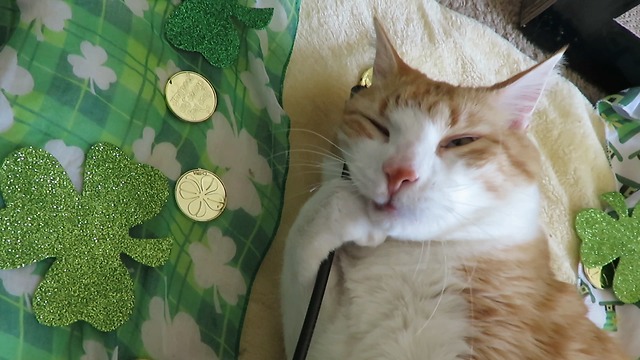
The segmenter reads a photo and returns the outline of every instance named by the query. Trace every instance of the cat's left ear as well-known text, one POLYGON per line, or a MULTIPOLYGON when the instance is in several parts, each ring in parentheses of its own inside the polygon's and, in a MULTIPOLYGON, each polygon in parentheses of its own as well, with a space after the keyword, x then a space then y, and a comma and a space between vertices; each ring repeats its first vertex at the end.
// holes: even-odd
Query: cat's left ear
POLYGON ((376 36, 376 53, 373 68, 373 79, 384 80, 395 76, 400 69, 407 66, 398 54, 391 42, 387 33, 378 17, 374 17, 374 25, 376 36))
POLYGON ((509 114, 510 118, 510 123, 509 128, 517 130, 524 130, 529 126, 531 115, 542 94, 548 79, 555 73, 556 66, 561 59, 567 47, 564 47, 550 58, 518 74, 507 80, 492 86, 492 89, 497 91, 498 101, 499 106, 509 114))

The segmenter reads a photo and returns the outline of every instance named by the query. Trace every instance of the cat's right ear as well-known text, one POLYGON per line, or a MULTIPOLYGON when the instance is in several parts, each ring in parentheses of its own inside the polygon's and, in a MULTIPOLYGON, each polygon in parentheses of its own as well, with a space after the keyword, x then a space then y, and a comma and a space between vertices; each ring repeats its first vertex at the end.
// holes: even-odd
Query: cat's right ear
POLYGON ((400 57, 391 43, 385 30, 378 18, 374 16, 374 25, 376 36, 376 53, 373 67, 374 71, 373 78, 383 80, 393 76, 398 72, 399 68, 406 65, 400 57))

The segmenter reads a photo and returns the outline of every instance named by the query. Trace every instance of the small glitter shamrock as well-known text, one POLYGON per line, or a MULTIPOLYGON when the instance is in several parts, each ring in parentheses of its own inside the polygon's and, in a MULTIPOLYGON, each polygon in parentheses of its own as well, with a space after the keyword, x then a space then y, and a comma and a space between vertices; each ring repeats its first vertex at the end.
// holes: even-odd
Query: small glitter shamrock
POLYGON ((619 258, 619 262, 616 268, 613 283, 613 289, 618 299, 626 303, 634 303, 640 300, 640 211, 633 211, 630 217, 622 194, 615 192, 601 194, 601 199, 609 204, 617 215, 617 219, 600 210, 594 209, 583 210, 576 216, 576 231, 582 242, 580 250, 581 259, 584 266, 591 268, 602 267, 619 258))
POLYGON ((6 158, 0 170, 0 188, 6 207, 0 210, 0 269, 18 268, 48 258, 55 259, 34 293, 33 310, 40 323, 52 326, 64 326, 81 319, 102 331, 111 331, 124 323, 131 315, 134 305, 134 285, 130 275, 120 258, 122 253, 147 266, 159 266, 167 261, 172 244, 172 238, 152 239, 137 239, 129 236, 129 229, 157 215, 166 202, 168 195, 168 182, 161 172, 149 166, 133 162, 119 149, 111 144, 99 143, 89 149, 86 159, 82 195, 77 192, 62 167, 52 155, 41 149, 30 147, 17 150, 6 158))
POLYGON ((166 24, 166 36, 170 43, 183 50, 201 52, 208 62, 217 67, 226 67, 230 65, 237 59, 240 46, 240 39, 232 18, 236 19, 249 28, 261 29, 267 26, 273 15, 273 8, 248 8, 237 3, 238 0, 185 0, 170 16, 166 24))

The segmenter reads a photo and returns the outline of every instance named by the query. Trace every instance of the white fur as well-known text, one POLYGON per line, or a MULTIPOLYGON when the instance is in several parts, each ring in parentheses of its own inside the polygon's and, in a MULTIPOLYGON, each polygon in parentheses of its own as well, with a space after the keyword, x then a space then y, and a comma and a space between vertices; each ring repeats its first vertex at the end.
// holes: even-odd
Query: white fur
MULTIPOLYGON (((404 240, 416 241, 441 240, 501 238, 513 233, 536 234, 537 222, 531 220, 537 217, 539 209, 539 194, 537 186, 515 186, 509 195, 500 199, 485 190, 479 176, 498 172, 495 168, 469 169, 455 157, 436 154, 442 140, 451 135, 445 124, 450 112, 443 108, 436 108, 430 121, 424 121, 422 112, 412 108, 400 108, 388 114, 392 124, 390 142, 385 144, 365 138, 345 143, 345 153, 353 181, 364 196, 379 204, 387 202, 389 198, 385 176, 382 170, 383 164, 388 161, 415 169, 419 176, 416 182, 407 186, 396 195, 394 202, 398 209, 394 214, 377 211, 370 206, 369 216, 388 232, 389 236, 404 240), (460 222, 469 225, 460 228, 460 222), (514 206, 520 210, 513 212, 514 206)), ((525 241, 531 239, 525 236, 519 239, 525 241)), ((509 239, 507 243, 513 245, 513 240, 509 239)))
POLYGON ((349 246, 337 253, 330 286, 326 295, 309 359, 392 359, 396 360, 423 359, 453 359, 460 354, 468 354, 470 350, 464 339, 471 334, 472 328, 467 317, 468 305, 460 293, 465 286, 465 280, 455 274, 454 268, 460 265, 460 260, 450 254, 450 244, 445 242, 406 242, 388 241, 376 248, 349 246))

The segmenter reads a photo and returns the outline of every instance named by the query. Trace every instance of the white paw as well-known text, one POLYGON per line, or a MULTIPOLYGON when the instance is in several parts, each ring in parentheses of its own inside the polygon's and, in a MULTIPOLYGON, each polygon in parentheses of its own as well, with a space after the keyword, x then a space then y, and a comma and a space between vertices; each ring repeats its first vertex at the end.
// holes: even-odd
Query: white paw
POLYGON ((362 246, 376 246, 381 244, 386 239, 387 233, 380 227, 380 223, 373 221, 369 215, 368 207, 370 206, 369 201, 358 193, 357 189, 348 181, 340 179, 331 181, 327 185, 331 190, 327 205, 322 211, 329 211, 330 220, 327 225, 331 224, 331 228, 327 229, 335 232, 337 237, 341 238, 343 243, 348 242, 353 242, 362 246))
POLYGON ((312 284, 317 272, 317 267, 327 256, 330 252, 349 242, 362 246, 376 246, 383 243, 388 233, 379 227, 380 222, 372 221, 368 210, 368 200, 361 196, 354 185, 343 179, 335 179, 324 183, 302 208, 289 234, 285 250, 285 257, 294 262, 293 271, 301 284, 312 284))

